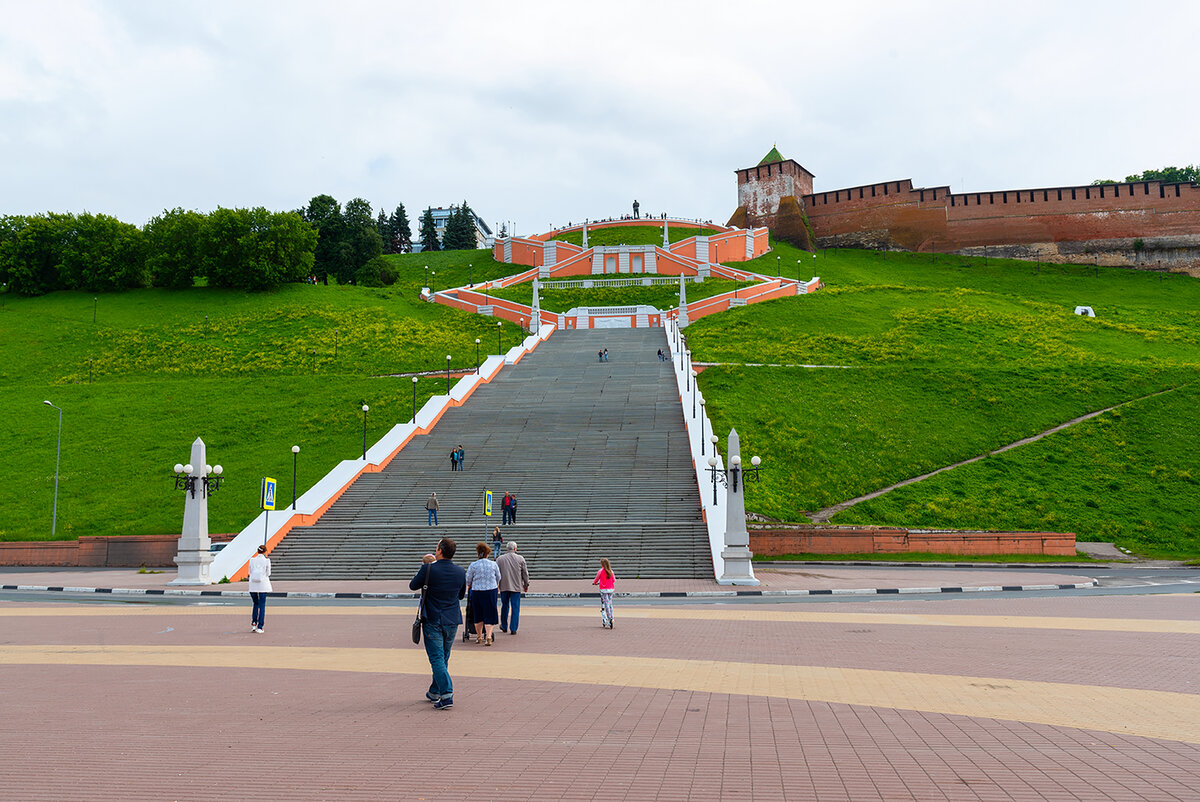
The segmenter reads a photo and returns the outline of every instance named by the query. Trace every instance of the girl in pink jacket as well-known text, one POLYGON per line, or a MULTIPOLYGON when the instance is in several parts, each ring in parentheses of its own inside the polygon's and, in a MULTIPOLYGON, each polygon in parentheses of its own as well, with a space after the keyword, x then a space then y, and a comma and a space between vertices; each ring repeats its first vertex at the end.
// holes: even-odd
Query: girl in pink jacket
POLYGON ((601 617, 602 627, 613 628, 613 612, 612 603, 615 587, 615 577, 608 559, 600 558, 601 566, 592 584, 599 587, 601 603, 601 617))

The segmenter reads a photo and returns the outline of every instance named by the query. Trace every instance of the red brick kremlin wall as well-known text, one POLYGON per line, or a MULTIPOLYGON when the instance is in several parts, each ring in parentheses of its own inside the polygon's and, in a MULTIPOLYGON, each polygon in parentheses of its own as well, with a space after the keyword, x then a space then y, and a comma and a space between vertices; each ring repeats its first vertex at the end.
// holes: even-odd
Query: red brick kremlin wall
POLYGON ((993 255, 1118 264, 1160 263, 1200 266, 1200 188, 1195 184, 1146 182, 971 193, 950 193, 948 187, 914 188, 910 179, 805 195, 802 200, 820 247, 843 246, 922 251, 978 253, 984 246, 1002 248, 993 255))

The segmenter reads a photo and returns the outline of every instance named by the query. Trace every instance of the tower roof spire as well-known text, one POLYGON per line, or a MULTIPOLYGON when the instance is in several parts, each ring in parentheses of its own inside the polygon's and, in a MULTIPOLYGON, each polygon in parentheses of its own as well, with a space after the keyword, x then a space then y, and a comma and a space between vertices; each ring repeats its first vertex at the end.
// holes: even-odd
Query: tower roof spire
POLYGON ((786 161, 785 159, 778 150, 776 145, 774 143, 771 149, 757 165, 760 166, 770 163, 786 161))

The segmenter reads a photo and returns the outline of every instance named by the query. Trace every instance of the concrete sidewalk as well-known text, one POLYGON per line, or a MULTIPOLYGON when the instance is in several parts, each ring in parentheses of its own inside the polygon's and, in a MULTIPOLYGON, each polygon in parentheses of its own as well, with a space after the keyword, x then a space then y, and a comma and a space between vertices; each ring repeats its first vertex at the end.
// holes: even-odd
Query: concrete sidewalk
POLYGON ((925 802, 1028 800, 1194 802, 1200 782, 1200 696, 1195 689, 1195 655, 1200 649, 1200 596, 952 595, 937 604, 896 596, 815 606, 782 600, 770 605, 615 604, 615 629, 601 629, 596 604, 530 605, 522 610, 519 636, 498 635, 493 647, 455 642, 450 663, 455 706, 438 712, 423 698, 431 677, 425 652, 408 638, 411 605, 267 604, 265 634, 250 632, 248 601, 184 605, 79 603, 48 593, 34 602, 0 602, 1 799, 254 800, 506 800, 925 802))
MULTIPOLYGON (((617 574, 617 595, 685 595, 689 596, 792 595, 839 593, 914 593, 991 591, 1003 589, 1021 590, 1095 586, 1096 580, 1083 569, 1078 572, 1058 566, 1037 571, 1022 567, 1008 568, 986 565, 977 568, 882 565, 877 566, 813 565, 782 566, 774 564, 755 569, 761 585, 732 587, 701 579, 627 579, 617 574)), ((140 573, 134 569, 0 568, 0 586, 31 588, 43 587, 155 591, 247 592, 245 583, 199 586, 169 586, 176 572, 140 573)), ((316 581, 276 581, 272 581, 275 593, 302 594, 410 594, 407 582, 356 580, 316 581)), ((586 580, 534 580, 527 595, 556 597, 596 593, 596 589, 586 580)))

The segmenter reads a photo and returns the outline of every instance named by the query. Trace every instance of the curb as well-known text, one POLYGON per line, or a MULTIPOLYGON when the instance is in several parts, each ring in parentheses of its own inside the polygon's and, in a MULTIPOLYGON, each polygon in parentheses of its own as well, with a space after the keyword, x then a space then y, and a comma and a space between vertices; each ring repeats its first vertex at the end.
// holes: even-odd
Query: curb
MULTIPOLYGON (((1093 579, 1088 582, 1059 584, 930 587, 837 589, 672 591, 654 592, 619 592, 614 595, 620 598, 706 598, 846 596, 997 592, 1015 592, 1086 589, 1098 586, 1098 581, 1093 579)), ((210 597, 249 598, 249 591, 221 590, 99 588, 59 586, 3 585, 0 590, 75 593, 92 593, 119 596, 210 597)), ((418 593, 332 592, 287 591, 267 593, 270 598, 312 599, 412 600, 417 599, 418 593)), ((577 593, 526 593, 521 597, 527 599, 599 599, 599 592, 581 592, 577 593)))

